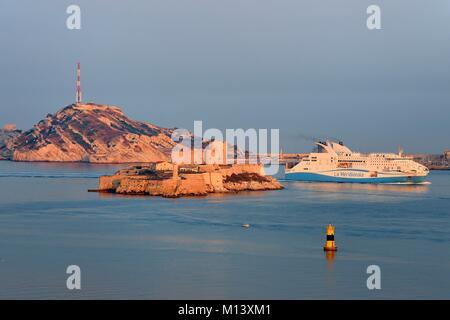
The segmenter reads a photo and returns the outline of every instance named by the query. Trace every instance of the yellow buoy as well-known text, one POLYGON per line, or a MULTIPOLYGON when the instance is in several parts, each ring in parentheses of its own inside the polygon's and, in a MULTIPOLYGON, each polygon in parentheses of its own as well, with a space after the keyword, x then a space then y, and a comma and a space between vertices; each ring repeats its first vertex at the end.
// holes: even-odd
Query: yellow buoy
POLYGON ((335 229, 333 225, 329 224, 327 227, 326 243, 324 247, 324 250, 327 251, 337 251, 337 248, 335 244, 334 237, 334 231, 335 229))

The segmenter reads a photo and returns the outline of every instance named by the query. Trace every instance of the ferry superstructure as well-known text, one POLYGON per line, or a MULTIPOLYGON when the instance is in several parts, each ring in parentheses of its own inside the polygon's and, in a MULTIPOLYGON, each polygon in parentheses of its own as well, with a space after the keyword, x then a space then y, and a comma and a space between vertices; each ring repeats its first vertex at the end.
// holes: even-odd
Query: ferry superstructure
POLYGON ((397 154, 389 153, 372 153, 368 154, 356 153, 351 150, 342 143, 326 141, 327 142, 317 142, 318 152, 311 153, 293 168, 285 170, 285 180, 308 181, 331 182, 375 183, 419 183, 424 181, 429 172, 428 168, 414 161, 413 158, 404 156, 402 153, 397 154))

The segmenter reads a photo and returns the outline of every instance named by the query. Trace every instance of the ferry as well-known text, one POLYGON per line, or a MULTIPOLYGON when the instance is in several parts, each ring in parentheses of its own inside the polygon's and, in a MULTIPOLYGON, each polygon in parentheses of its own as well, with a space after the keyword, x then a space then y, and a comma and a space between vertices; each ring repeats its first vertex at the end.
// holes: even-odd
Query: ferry
POLYGON ((304 181, 351 183, 409 183, 414 184, 424 182, 429 172, 428 168, 414 161, 413 158, 405 156, 400 151, 398 154, 388 153, 375 153, 365 154, 353 152, 341 142, 316 142, 318 148, 317 152, 311 153, 292 168, 285 168, 285 180, 304 181))

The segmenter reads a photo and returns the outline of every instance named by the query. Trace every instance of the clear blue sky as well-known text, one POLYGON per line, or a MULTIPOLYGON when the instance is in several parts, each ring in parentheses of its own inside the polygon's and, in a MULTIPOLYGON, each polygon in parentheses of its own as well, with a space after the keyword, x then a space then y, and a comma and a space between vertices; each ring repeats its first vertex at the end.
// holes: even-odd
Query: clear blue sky
POLYGON ((194 120, 203 120, 206 127, 229 128, 280 128, 283 150, 293 152, 310 151, 310 143, 301 136, 342 138, 350 147, 362 151, 395 151, 400 144, 408 152, 440 152, 450 146, 450 0, 398 0, 341 0, 159 0, 155 1, 57 0, 2 0, 0 4, 1 74, 0 126, 11 121, 26 130, 45 116, 72 102, 75 98, 75 62, 81 61, 84 100, 121 106, 130 117, 164 126, 192 129, 194 120), (382 30, 370 31, 366 28, 366 7, 371 4, 379 4, 382 10, 382 30), (66 28, 66 7, 71 4, 79 4, 82 10, 82 30, 72 31, 66 28))

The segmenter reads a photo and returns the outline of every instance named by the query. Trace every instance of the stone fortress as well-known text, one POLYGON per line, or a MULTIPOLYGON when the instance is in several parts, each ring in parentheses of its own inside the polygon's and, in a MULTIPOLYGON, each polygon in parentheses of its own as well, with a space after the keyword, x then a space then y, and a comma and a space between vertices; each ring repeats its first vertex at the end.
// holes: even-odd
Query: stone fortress
POLYGON ((274 178, 265 176, 263 166, 259 164, 181 164, 179 165, 168 162, 156 162, 145 165, 132 167, 120 170, 111 176, 103 176, 99 178, 99 186, 97 191, 102 192, 108 192, 122 194, 133 194, 169 197, 194 196, 204 196, 210 193, 224 193, 246 191, 278 190, 283 188, 281 184, 274 178))

